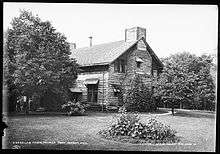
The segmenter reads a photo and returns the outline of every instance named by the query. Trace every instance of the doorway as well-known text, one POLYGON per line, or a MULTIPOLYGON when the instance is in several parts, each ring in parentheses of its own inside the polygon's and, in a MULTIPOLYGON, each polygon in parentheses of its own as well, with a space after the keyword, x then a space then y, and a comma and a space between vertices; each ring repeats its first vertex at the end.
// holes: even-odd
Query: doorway
POLYGON ((88 84, 87 87, 87 101, 93 103, 97 103, 98 95, 98 84, 88 84))

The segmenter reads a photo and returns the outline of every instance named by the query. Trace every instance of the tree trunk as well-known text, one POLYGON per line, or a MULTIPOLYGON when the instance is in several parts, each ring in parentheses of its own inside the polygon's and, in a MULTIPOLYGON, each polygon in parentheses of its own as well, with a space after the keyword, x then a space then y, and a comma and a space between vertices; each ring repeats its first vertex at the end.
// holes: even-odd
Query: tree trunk
POLYGON ((174 107, 175 103, 173 102, 172 102, 171 106, 172 110, 171 108, 172 114, 174 117, 174 107))
POLYGON ((172 114, 174 117, 174 107, 172 105, 172 114))

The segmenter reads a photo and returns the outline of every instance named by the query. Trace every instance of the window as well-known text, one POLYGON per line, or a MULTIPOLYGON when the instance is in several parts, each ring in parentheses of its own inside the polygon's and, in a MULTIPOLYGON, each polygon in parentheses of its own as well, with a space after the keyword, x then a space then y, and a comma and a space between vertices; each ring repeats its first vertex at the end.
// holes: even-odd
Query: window
POLYGON ((125 73, 125 60, 121 59, 116 61, 115 60, 114 67, 114 71, 120 73, 125 73))
POLYGON ((137 62, 137 68, 140 68, 141 66, 141 62, 137 62))
POLYGON ((136 56, 136 60, 137 68, 141 68, 141 64, 144 62, 141 58, 137 57, 136 56))
POLYGON ((153 77, 157 77, 157 70, 153 70, 153 77))
POLYGON ((121 89, 120 85, 112 84, 113 88, 114 96, 117 97, 118 97, 121 91, 121 89))

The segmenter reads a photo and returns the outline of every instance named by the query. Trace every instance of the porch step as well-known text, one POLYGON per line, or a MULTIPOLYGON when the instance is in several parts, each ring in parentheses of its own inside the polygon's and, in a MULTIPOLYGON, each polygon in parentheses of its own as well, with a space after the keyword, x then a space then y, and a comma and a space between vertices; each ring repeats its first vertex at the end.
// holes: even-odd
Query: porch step
POLYGON ((118 107, 116 106, 106 106, 106 111, 118 111, 118 107))

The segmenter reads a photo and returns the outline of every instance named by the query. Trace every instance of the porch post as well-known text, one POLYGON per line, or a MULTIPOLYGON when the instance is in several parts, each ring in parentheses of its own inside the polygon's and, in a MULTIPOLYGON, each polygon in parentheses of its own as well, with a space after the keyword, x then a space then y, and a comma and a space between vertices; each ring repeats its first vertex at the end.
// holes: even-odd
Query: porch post
POLYGON ((103 94, 102 107, 102 113, 104 110, 104 70, 103 73, 103 88, 102 86, 103 90, 103 94))

